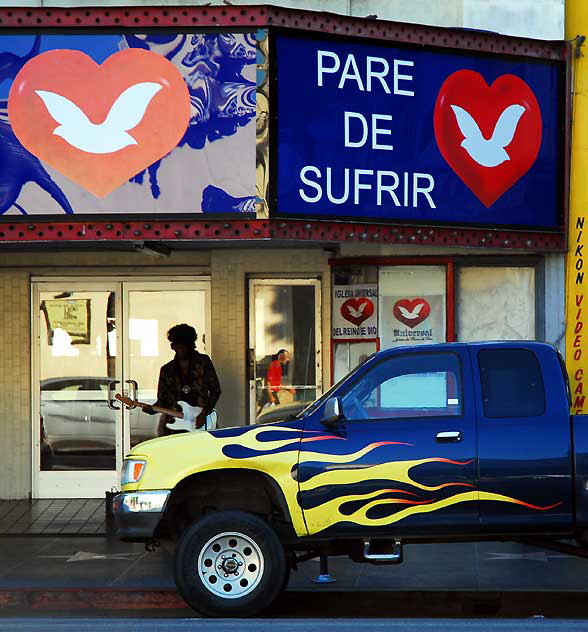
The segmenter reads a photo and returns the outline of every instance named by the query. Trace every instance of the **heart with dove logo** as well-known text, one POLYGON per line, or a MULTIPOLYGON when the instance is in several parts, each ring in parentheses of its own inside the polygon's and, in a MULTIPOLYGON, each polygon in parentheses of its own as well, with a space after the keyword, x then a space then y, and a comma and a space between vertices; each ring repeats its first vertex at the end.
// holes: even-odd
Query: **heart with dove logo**
POLYGON ((13 132, 24 147, 34 155, 100 199, 174 149, 181 140, 188 126, 190 114, 189 92, 181 74, 175 65, 159 54, 140 49, 126 49, 113 54, 100 65, 84 53, 73 50, 51 50, 34 57, 24 65, 14 80, 9 93, 8 113, 13 132))
POLYGON ((357 326, 372 316, 374 312, 374 305, 372 301, 364 297, 359 298, 351 298, 346 300, 341 306, 340 311, 343 318, 357 326))
POLYGON ((542 120, 540 107, 534 93, 526 82, 512 74, 501 75, 489 86, 480 74, 471 70, 460 70, 448 76, 439 91, 434 110, 434 132, 438 147, 443 157, 457 175, 487 208, 514 185, 534 165, 542 142, 542 120))
POLYGON ((430 314, 431 309, 429 304, 424 298, 415 298, 413 299, 401 299, 396 302, 393 307, 393 314, 396 319, 412 329, 413 328, 423 322, 430 314))

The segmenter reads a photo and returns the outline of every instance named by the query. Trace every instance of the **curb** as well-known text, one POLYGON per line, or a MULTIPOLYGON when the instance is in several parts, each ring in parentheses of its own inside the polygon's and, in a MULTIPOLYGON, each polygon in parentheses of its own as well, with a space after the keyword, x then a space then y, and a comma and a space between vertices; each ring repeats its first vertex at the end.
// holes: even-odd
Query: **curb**
MULTIPOLYGON (((308 590, 288 590, 267 611, 266 616, 294 618, 307 617, 427 618, 432 617, 517 617, 588 618, 588 601, 586 592, 538 591, 496 591, 484 590, 378 591, 328 590, 312 589, 308 590)), ((198 617, 174 589, 122 589, 118 588, 22 589, 0 590, 0 616, 9 616, 17 612, 85 611, 108 612, 155 610, 184 611, 191 617, 198 617)))
POLYGON ((105 589, 85 589, 28 589, 0 590, 0 610, 8 609, 21 610, 132 610, 155 609, 189 609, 189 607, 174 589, 164 590, 105 589))

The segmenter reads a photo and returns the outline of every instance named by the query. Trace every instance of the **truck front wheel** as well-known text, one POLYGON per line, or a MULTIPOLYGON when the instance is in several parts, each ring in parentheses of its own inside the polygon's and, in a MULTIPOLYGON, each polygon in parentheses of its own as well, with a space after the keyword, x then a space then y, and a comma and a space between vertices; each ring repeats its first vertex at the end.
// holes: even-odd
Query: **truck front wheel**
POLYGON ((209 514, 193 524, 183 533, 177 546, 175 560, 175 580, 180 594, 193 609, 205 615, 216 617, 235 617, 252 616, 271 604, 285 586, 287 573, 287 565, 283 547, 276 533, 266 522, 254 515, 240 511, 223 511, 209 514))

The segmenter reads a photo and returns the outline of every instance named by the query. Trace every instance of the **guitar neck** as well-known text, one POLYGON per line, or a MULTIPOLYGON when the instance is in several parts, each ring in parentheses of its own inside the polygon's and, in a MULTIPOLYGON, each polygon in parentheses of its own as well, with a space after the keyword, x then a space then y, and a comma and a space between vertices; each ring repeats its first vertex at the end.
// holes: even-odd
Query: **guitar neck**
POLYGON ((157 412, 176 418, 183 419, 183 413, 176 410, 170 409, 141 402, 135 400, 134 404, 142 409, 151 408, 157 412))

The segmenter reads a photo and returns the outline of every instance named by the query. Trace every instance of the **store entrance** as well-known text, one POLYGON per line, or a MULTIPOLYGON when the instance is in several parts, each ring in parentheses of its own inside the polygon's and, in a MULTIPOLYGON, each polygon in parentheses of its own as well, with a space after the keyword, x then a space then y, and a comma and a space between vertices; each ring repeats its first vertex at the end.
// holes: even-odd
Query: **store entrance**
POLYGON ((34 311, 34 342, 33 436, 34 450, 33 494, 35 498, 82 498, 103 497, 105 492, 119 486, 119 474, 123 456, 129 448, 156 435, 158 417, 145 414, 139 408, 127 409, 115 399, 116 392, 149 404, 155 401, 160 366, 174 357, 165 334, 172 325, 185 322, 194 326, 199 334, 197 346, 199 351, 208 354, 209 281, 165 280, 101 280, 63 279, 58 281, 37 281, 33 283, 34 311))
POLYGON ((249 283, 249 423, 269 423, 282 420, 298 412, 321 394, 321 388, 320 281, 308 279, 251 279, 249 283))

